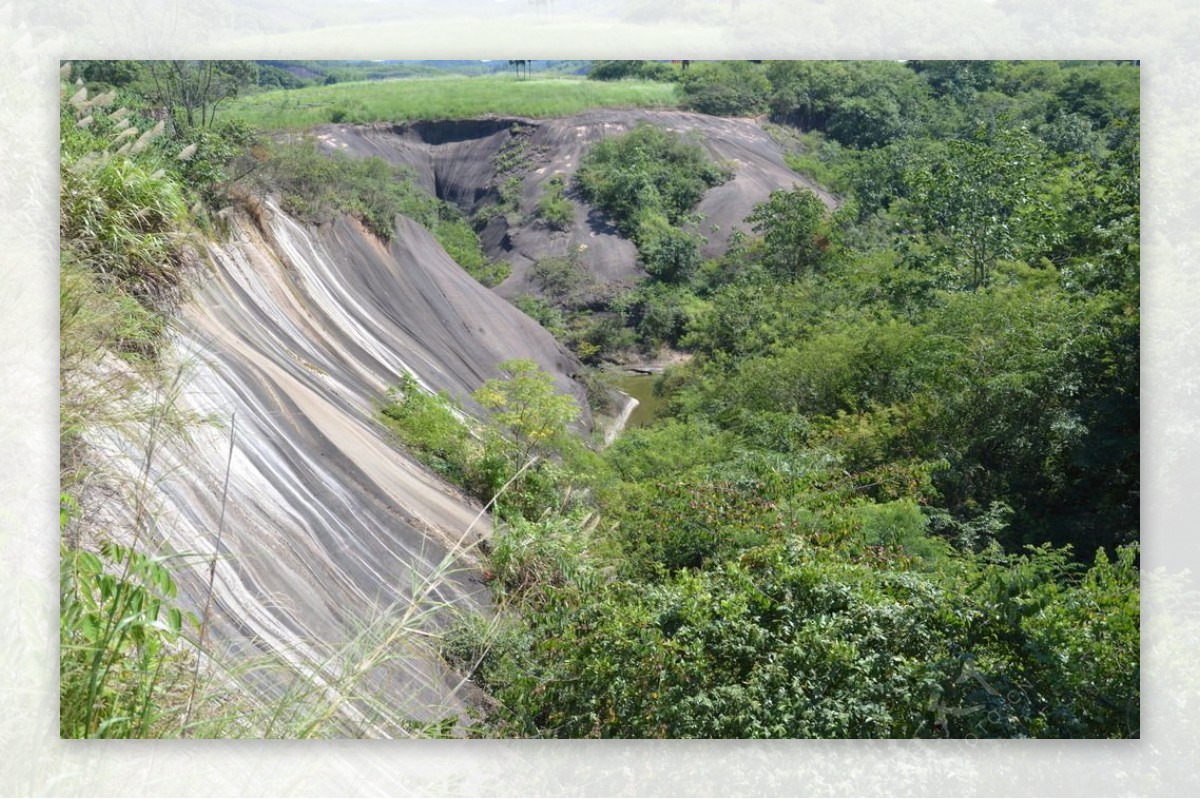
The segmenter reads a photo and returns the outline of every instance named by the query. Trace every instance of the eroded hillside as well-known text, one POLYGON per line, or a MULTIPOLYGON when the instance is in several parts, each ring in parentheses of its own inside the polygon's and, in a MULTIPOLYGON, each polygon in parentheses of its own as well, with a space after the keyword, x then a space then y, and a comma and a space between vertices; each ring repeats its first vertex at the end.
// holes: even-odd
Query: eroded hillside
POLYGON ((628 110, 604 110, 553 120, 500 119, 361 126, 329 125, 315 131, 326 149, 364 156, 373 156, 410 167, 427 190, 488 221, 481 236, 490 256, 510 263, 513 273, 495 289, 505 298, 538 291, 526 276, 531 265, 541 257, 564 254, 583 246, 582 259, 590 274, 605 284, 629 285, 642 276, 635 246, 582 198, 568 190, 573 206, 573 219, 567 231, 556 231, 533 214, 553 175, 573 176, 589 146, 605 137, 623 133, 644 122, 696 140, 715 160, 729 164, 734 169, 733 179, 709 191, 695 210, 704 218, 698 231, 708 240, 702 251, 707 258, 723 252, 735 230, 748 231, 744 218, 774 190, 802 186, 812 190, 831 208, 837 202, 829 193, 786 167, 779 145, 753 120, 721 118, 683 112, 628 110), (503 205, 508 191, 519 196, 519 207, 507 212, 503 205))
MULTIPOLYGON (((532 358, 554 376, 561 390, 583 397, 569 375, 578 364, 543 329, 466 275, 423 228, 401 217, 394 239, 386 245, 348 217, 318 228, 300 224, 272 204, 262 204, 254 215, 235 214, 229 241, 208 247, 212 271, 200 279, 180 315, 176 343, 189 362, 178 405, 219 422, 198 428, 192 447, 160 446, 149 462, 160 503, 158 529, 171 550, 203 557, 179 576, 186 602, 199 613, 205 597, 209 556, 217 549, 211 636, 229 651, 283 658, 311 668, 385 614, 413 613, 413 604, 487 606, 487 594, 475 571, 474 547, 491 529, 479 506, 393 446, 374 416, 378 403, 400 374, 407 372, 432 391, 445 390, 471 411, 469 393, 495 374, 494 365, 511 358, 532 358)), ((461 710, 461 680, 435 662, 406 653, 375 673, 399 718, 433 719, 461 710)))
MULTIPOLYGON (((315 137, 193 124, 194 108, 157 90, 142 105, 114 110, 116 89, 97 94, 66 64, 61 71, 60 266, 60 728, 62 737, 613 737, 618 738, 1139 737, 1139 138, 1136 64, 715 62, 677 77, 690 107, 720 114, 771 112, 792 164, 837 187, 856 213, 829 214, 837 200, 797 176, 755 120, 619 110, 537 121, 535 108, 504 103, 509 117, 317 129, 315 137), (674 362, 648 389, 663 411, 651 424, 620 433, 619 370, 648 372, 674 362), (1030 113, 979 127, 1003 96, 1030 113), (735 109, 710 88, 749 89, 735 109)), ((246 62, 173 62, 178 75, 253 74, 246 62)), ((328 106, 320 119, 440 119, 464 112, 367 114, 328 106)), ((144 63, 128 71, 160 78, 164 64, 144 63)))
MULTIPOLYGON (((286 662, 315 681, 336 684, 348 668, 343 656, 393 620, 411 619, 439 606, 484 610, 490 605, 475 549, 490 534, 490 520, 479 504, 398 448, 376 418, 379 404, 401 375, 410 374, 427 390, 445 392, 470 415, 485 414, 470 396, 505 360, 528 357, 553 376, 557 390, 574 396, 582 411, 579 432, 591 431, 585 390, 573 380, 580 362, 546 331, 503 299, 529 290, 528 267, 539 258, 581 248, 587 270, 603 284, 628 285, 643 277, 634 246, 578 196, 572 198, 573 222, 564 230, 553 230, 533 214, 552 174, 572 175, 588 145, 646 121, 696 138, 713 157, 733 167, 733 179, 709 192, 699 206, 710 253, 720 252, 747 213, 773 190, 805 182, 784 165, 777 145, 753 122, 680 113, 596 112, 559 120, 506 119, 321 129, 317 135, 325 148, 410 166, 426 190, 487 222, 481 236, 488 256, 511 263, 512 275, 493 291, 479 284, 457 265, 423 226, 399 216, 391 240, 382 240, 349 215, 318 225, 297 220, 271 199, 248 196, 227 217, 227 234, 207 246, 208 269, 198 276, 175 324, 175 344, 188 364, 177 407, 208 418, 188 444, 157 442, 144 458, 144 443, 112 436, 102 445, 133 478, 144 467, 154 490, 157 535, 168 549, 187 556, 177 575, 184 604, 200 616, 212 592, 206 635, 233 663, 286 662)), ((366 678, 387 708, 354 702, 351 733, 401 735, 406 723, 464 716, 471 686, 429 650, 395 645, 366 678)), ((285 692, 288 676, 273 668, 252 671, 250 679, 271 696, 285 692)), ((442 625, 449 615, 438 612, 420 623, 442 625)))

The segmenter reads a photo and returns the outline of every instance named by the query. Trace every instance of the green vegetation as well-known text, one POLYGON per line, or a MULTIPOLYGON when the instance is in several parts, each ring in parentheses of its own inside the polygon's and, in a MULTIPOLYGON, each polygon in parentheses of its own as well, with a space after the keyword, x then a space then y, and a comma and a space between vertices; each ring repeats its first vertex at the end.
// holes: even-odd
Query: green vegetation
POLYGON ((495 285, 508 276, 507 264, 490 264, 482 252, 478 237, 467 220, 454 206, 438 200, 419 187, 408 169, 391 165, 379 158, 353 158, 337 152, 322 153, 314 140, 304 142, 272 145, 267 148, 263 167, 252 178, 261 191, 278 192, 284 209, 301 219, 316 223, 325 221, 340 213, 353 214, 376 235, 388 241, 393 235, 396 215, 405 215, 428 228, 451 257, 484 285, 495 285))
POLYGON ((658 61, 630 60, 619 61, 593 61, 587 75, 588 80, 603 81, 629 80, 666 81, 677 80, 680 71, 673 65, 658 61))
POLYGON ((683 229, 683 225, 699 221, 692 211, 706 190, 731 178, 731 170, 710 160, 702 146, 650 125, 641 124, 625 135, 603 139, 587 152, 576 175, 582 196, 602 210, 622 232, 637 245, 641 261, 652 280, 650 284, 608 301, 608 314, 595 323, 577 319, 574 348, 585 362, 593 363, 633 344, 634 330, 647 348, 676 340, 689 306, 689 294, 673 287, 688 286, 701 267, 702 237, 683 229))
MULTIPOLYGON (((808 123, 820 132, 799 136, 802 152, 839 180, 846 204, 832 215, 805 190, 776 191, 748 217, 755 235, 734 239, 726 256, 670 280, 659 278, 608 304, 624 323, 690 350, 694 357, 656 382, 668 406, 651 426, 627 431, 592 465, 584 505, 513 521, 497 530, 492 562, 495 592, 515 610, 490 637, 467 623, 450 647, 498 703, 480 722, 480 735, 600 737, 1131 737, 1139 735, 1138 412, 1138 165, 1136 69, 1111 64, 768 64, 762 66, 779 119, 808 123)), ((663 210, 656 192, 614 191, 606 212, 632 237, 645 236, 640 220, 663 210)), ((582 173, 596 203, 605 183, 582 173)))
POLYGON ((528 126, 514 123, 509 130, 509 135, 493 159, 494 170, 491 185, 496 195, 496 203, 486 205, 476 213, 476 219, 481 222, 498 213, 503 214, 510 224, 521 224, 525 179, 533 168, 536 154, 530 143, 532 129, 528 126))
MULTIPOLYGON (((185 618, 179 609, 169 604, 177 591, 170 571, 162 561, 112 543, 106 543, 98 554, 63 548, 61 554, 60 663, 60 736, 66 738, 114 738, 151 737, 163 720, 159 709, 170 702, 169 695, 186 673, 187 661, 177 647, 185 618)), ((63 528, 70 519, 70 512, 63 511, 63 528)), ((71 503, 64 497, 64 509, 71 503)), ((191 616, 192 626, 199 622, 191 616)))
POLYGON ((753 231, 761 235, 765 254, 764 265, 773 276, 783 280, 793 280, 805 273, 822 269, 829 255, 831 231, 827 222, 825 206, 813 193, 805 189, 795 189, 788 191, 773 191, 768 200, 760 205, 745 219, 752 224, 753 231))
POLYGON ((729 171, 711 162, 699 143, 686 141, 654 126, 643 124, 626 134, 604 139, 589 149, 576 175, 586 199, 600 207, 626 235, 640 243, 641 238, 653 232, 645 229, 663 223, 670 225, 679 224, 700 199, 705 190, 723 182, 731 176, 729 171))
MULTIPOLYGON (((218 129, 199 142, 172 137, 164 124, 148 120, 136 95, 110 90, 89 95, 88 88, 66 84, 60 109, 60 485, 61 564, 60 599, 60 732, 65 737, 140 737, 168 734, 176 728, 181 686, 189 685, 191 654, 180 638, 188 620, 174 604, 175 583, 164 561, 143 552, 149 522, 144 484, 114 486, 128 496, 133 522, 120 544, 109 531, 85 527, 80 498, 90 484, 113 479, 95 471, 87 456, 87 432, 102 429, 120 430, 132 440, 160 441, 184 434, 195 421, 178 412, 171 401, 178 376, 167 369, 162 358, 167 312, 184 292, 184 274, 208 186, 187 184, 182 176, 193 169, 189 160, 208 161, 229 141, 218 129)), ((224 178, 218 170, 211 170, 212 182, 224 178)))
POLYGON ((555 494, 568 483, 565 473, 545 457, 552 452, 579 452, 579 446, 567 440, 567 427, 577 418, 579 410, 573 398, 557 393, 550 376, 540 370, 533 361, 519 359, 498 364, 497 369, 504 377, 487 381, 471 396, 483 408, 489 410, 495 423, 472 422, 457 409, 447 395, 426 393, 410 376, 403 376, 380 410, 382 420, 401 442, 427 465, 493 508, 501 518, 520 518, 541 512, 549 501, 558 506, 555 494))
POLYGON ((564 195, 565 187, 565 181, 562 175, 555 175, 546 182, 545 188, 537 210, 537 216, 553 229, 561 231, 568 230, 574 220, 573 205, 564 195))
POLYGON ((518 80, 510 76, 476 77, 445 77, 337 84, 282 91, 272 91, 239 98, 228 106, 228 114, 264 130, 298 130, 333 121, 332 114, 339 114, 338 122, 359 123, 468 118, 492 115, 538 118, 565 116, 593 108, 612 107, 670 108, 677 104, 674 85, 654 82, 630 81, 610 83, 568 78, 518 80))
POLYGON ((803 132, 785 125, 766 123, 765 129, 780 141, 785 150, 785 160, 791 170, 808 177, 829 190, 840 193, 847 189, 843 147, 818 131, 803 132))
MULTIPOLYGON (((584 199, 596 205, 638 248, 641 263, 652 278, 646 285, 618 293, 601 290, 585 269, 582 244, 561 255, 540 257, 530 271, 531 281, 541 289, 542 298, 518 298, 516 304, 568 345, 586 365, 595 366, 624 352, 678 342, 687 321, 699 311, 701 301, 687 288, 701 269, 701 237, 680 227, 699 220, 692 210, 707 189, 730 178, 729 168, 712 162, 701 145, 645 123, 624 134, 603 139, 586 152, 576 176, 577 190, 584 199)), ((536 214, 552 226, 569 224, 573 215, 564 180, 556 175, 547 182, 536 214)), ((519 192, 527 155, 523 139, 515 137, 496 161, 501 183, 514 182, 513 194, 519 192)))
MULTIPOLYGON (((454 76, 493 76, 515 72, 514 62, 503 60, 484 61, 474 60, 369 61, 355 60, 327 61, 306 60, 277 61, 257 61, 259 74, 258 86, 265 88, 289 89, 350 82, 454 76)), ((578 74, 587 69, 588 61, 527 61, 524 68, 541 77, 578 74)))
POLYGON ((701 113, 719 116, 756 116, 766 111, 771 85, 759 67, 752 63, 741 61, 699 63, 693 68, 683 74, 680 80, 680 87, 686 107, 701 113))

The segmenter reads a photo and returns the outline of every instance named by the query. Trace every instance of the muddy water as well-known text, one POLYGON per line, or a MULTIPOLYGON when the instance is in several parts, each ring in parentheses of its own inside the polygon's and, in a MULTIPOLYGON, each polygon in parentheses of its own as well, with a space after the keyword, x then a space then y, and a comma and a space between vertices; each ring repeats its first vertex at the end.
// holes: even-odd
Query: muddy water
POLYGON ((661 411, 665 403, 663 398, 655 394, 654 385, 660 375, 625 374, 616 380, 616 386, 622 391, 628 394, 638 401, 638 405, 633 411, 626 423, 626 429, 647 426, 654 420, 661 411))

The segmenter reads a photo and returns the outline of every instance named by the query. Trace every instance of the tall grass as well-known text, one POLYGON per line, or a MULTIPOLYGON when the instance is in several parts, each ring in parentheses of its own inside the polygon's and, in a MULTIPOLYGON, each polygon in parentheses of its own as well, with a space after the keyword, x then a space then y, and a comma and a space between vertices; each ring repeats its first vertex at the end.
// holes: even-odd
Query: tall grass
POLYGON ((601 107, 676 108, 678 101, 675 84, 643 81, 602 82, 571 78, 517 80, 511 76, 465 77, 458 76, 350 83, 267 92, 238 98, 226 112, 264 130, 297 130, 328 122, 360 123, 471 118, 491 115, 542 118, 566 116, 601 107))
POLYGON ((445 630, 460 611, 438 595, 448 582, 458 579, 465 568, 456 564, 471 548, 463 543, 468 531, 441 561, 425 572, 412 571, 404 600, 368 611, 351 635, 343 642, 296 641, 293 648, 273 651, 258 657, 223 660, 217 652, 206 653, 206 668, 195 673, 194 699, 182 721, 164 730, 164 737, 213 738, 421 738, 461 736, 466 732, 470 714, 464 704, 448 698, 430 705, 428 696, 462 695, 467 680, 443 670, 442 645, 445 630), (406 690, 397 691, 396 679, 406 680, 406 690))

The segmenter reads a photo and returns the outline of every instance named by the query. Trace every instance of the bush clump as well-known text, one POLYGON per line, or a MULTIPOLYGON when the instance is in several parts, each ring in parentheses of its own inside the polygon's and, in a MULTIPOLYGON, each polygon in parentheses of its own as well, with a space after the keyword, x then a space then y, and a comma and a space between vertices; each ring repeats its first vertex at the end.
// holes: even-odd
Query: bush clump
POLYGON ((539 205, 537 215, 551 228, 558 231, 564 231, 570 227, 573 217, 573 207, 570 201, 564 196, 565 186, 563 175, 555 175, 547 182, 545 191, 539 205))
POLYGON ((756 116, 767 111, 772 87, 761 68, 754 64, 743 61, 725 61, 701 64, 683 74, 680 80, 680 86, 686 106, 698 112, 718 116, 756 116))
POLYGON ((618 60, 616 61, 597 61, 592 64, 587 76, 589 80, 607 81, 614 81, 626 79, 633 79, 659 81, 674 81, 678 76, 675 68, 670 64, 658 61, 632 60, 618 60))
POLYGON ((728 180, 732 173, 728 168, 712 161, 698 142, 685 140, 655 126, 640 124, 627 134, 599 142, 586 155, 577 174, 584 197, 603 210, 623 233, 634 241, 648 271, 658 279, 668 282, 686 282, 700 265, 699 238, 678 229, 707 190, 728 180))

